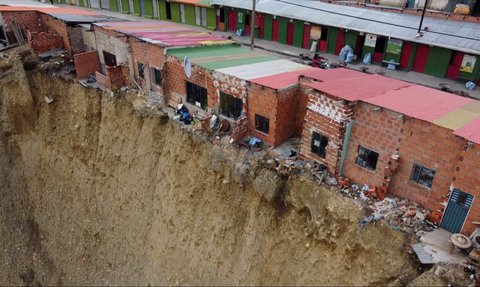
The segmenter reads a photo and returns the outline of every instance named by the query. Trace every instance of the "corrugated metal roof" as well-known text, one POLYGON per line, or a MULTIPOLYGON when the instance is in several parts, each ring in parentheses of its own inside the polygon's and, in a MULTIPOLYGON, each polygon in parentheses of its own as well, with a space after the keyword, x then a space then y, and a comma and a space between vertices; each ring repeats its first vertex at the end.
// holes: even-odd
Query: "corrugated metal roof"
MULTIPOLYGON (((454 131, 455 134, 480 145, 480 102, 473 99, 462 97, 430 88, 391 79, 376 75, 370 75, 362 73, 353 73, 345 71, 345 76, 341 68, 330 70, 318 70, 310 77, 323 81, 309 84, 314 89, 350 101, 360 100, 384 108, 449 129, 454 131)), ((305 74, 312 73, 312 71, 306 71, 305 74)))
POLYGON ((437 119, 455 110, 473 102, 474 100, 458 96, 430 88, 416 85, 414 85, 390 92, 370 98, 364 100, 366 102, 404 114, 411 117, 427 121, 432 123, 437 119))
POLYGON ((120 22, 115 22, 97 23, 96 25, 103 28, 139 38, 146 42, 166 47, 182 47, 189 46, 212 45, 230 44, 234 42, 212 34, 205 32, 194 30, 183 25, 170 22, 160 21, 122 21, 120 22))
POLYGON ((282 59, 277 60, 269 61, 258 63, 251 64, 219 69, 217 71, 227 75, 233 76, 241 79, 248 80, 278 74, 285 72, 298 70, 305 69, 305 66, 297 63, 282 59))
POLYGON ((456 109, 445 115, 433 121, 433 123, 439 126, 452 130, 456 130, 463 127, 477 117, 480 114, 460 109, 456 109))
POLYGON ((454 132, 455 135, 462 137, 470 141, 475 143, 480 144, 480 117, 479 117, 470 122, 470 123, 459 129, 454 132))
POLYGON ((293 85, 298 84, 298 77, 302 74, 319 70, 318 68, 305 67, 305 69, 297 70, 289 72, 286 72, 274 75, 261 77, 249 80, 250 82, 275 89, 281 89, 293 85))
POLYGON ((171 0, 171 2, 174 2, 186 4, 191 4, 199 6, 210 7, 211 7, 211 4, 209 0, 171 0))
POLYGON ((167 51, 168 54, 177 58, 182 59, 188 56, 192 63, 206 69, 218 72, 267 87, 274 89, 281 89, 292 85, 298 83, 298 78, 300 74, 307 74, 316 77, 320 77, 315 73, 323 73, 323 70, 281 59, 274 55, 257 50, 253 51, 248 48, 236 44, 219 46, 182 48, 180 49, 171 49, 167 51))
POLYGON ((335 69, 330 69, 326 70, 322 69, 315 69, 309 70, 302 72, 302 75, 306 77, 311 78, 318 81, 325 81, 341 79, 353 78, 358 77, 362 77, 366 75, 365 73, 359 72, 354 70, 343 68, 337 68, 335 69))
POLYGON ((393 79, 378 75, 371 75, 359 73, 359 77, 347 78, 339 77, 335 80, 316 83, 311 84, 310 86, 318 90, 337 97, 350 101, 364 100, 373 97, 384 94, 389 91, 397 90, 406 87, 411 86, 414 84, 393 79))
POLYGON ((116 18, 100 15, 92 11, 89 11, 76 8, 66 8, 50 6, 49 7, 37 6, 0 6, 0 12, 5 12, 12 11, 10 12, 21 11, 37 11, 49 15, 53 17, 61 20, 67 23, 90 23, 110 21, 116 20, 116 18))
POLYGON ((76 8, 64 8, 49 6, 48 7, 42 6, 0 6, 0 11, 37 11, 42 12, 48 14, 65 14, 88 15, 98 15, 92 11, 84 10, 76 8))
MULTIPOLYGON (((257 12, 266 13, 328 26, 336 27, 375 34, 424 44, 437 46, 479 55, 480 51, 480 25, 476 23, 432 18, 425 17, 423 25, 429 27, 429 31, 424 33, 423 37, 416 37, 420 16, 347 6, 343 6, 307 0, 260 0, 257 5, 257 12)), ((238 0, 211 0, 212 4, 251 10, 252 1, 238 0)))

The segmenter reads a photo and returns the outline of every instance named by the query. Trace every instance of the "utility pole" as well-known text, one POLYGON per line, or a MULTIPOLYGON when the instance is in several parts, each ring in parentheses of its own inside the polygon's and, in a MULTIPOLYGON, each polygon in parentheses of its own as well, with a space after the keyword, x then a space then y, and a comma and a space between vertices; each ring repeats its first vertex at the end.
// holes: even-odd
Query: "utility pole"
POLYGON ((424 18, 428 3, 428 0, 425 0, 424 8, 423 8, 420 24, 418 30, 418 35, 420 35, 421 37, 421 32, 424 18))
POLYGON ((258 0, 252 0, 253 2, 252 6, 251 23, 251 27, 250 31, 251 35, 251 45, 250 49, 253 50, 254 50, 254 46, 255 30, 255 21, 256 5, 256 1, 258 0))

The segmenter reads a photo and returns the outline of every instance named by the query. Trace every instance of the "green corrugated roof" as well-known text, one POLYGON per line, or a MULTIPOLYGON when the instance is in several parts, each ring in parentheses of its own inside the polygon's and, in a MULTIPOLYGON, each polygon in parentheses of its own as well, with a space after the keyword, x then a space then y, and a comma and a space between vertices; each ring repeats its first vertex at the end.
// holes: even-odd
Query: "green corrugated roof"
POLYGON ((213 70, 244 65, 275 60, 280 59, 276 56, 249 50, 251 49, 235 44, 233 45, 210 46, 202 47, 195 47, 175 49, 171 49, 167 51, 168 54, 183 60, 186 55, 193 63, 206 69, 213 70))
POLYGON ((250 64, 263 62, 270 61, 278 59, 277 57, 268 55, 263 55, 265 56, 259 56, 248 58, 233 59, 221 61, 218 61, 196 64, 207 69, 213 70, 225 68, 238 66, 250 64))

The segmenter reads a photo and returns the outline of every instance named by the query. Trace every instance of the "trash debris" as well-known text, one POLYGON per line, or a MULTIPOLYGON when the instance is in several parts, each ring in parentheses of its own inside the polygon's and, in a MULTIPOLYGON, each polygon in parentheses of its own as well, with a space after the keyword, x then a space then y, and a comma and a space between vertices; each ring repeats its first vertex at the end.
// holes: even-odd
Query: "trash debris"
POLYGON ((177 110, 177 114, 179 114, 180 115, 179 120, 187 125, 190 125, 192 121, 192 118, 188 110, 183 104, 179 104, 177 110))
POLYGON ((258 138, 254 137, 253 137, 249 140, 248 144, 250 149, 254 148, 260 148, 263 144, 262 140, 258 138))
POLYGON ((213 115, 210 120, 210 125, 209 125, 211 129, 215 129, 218 128, 219 122, 219 118, 215 115, 213 115))

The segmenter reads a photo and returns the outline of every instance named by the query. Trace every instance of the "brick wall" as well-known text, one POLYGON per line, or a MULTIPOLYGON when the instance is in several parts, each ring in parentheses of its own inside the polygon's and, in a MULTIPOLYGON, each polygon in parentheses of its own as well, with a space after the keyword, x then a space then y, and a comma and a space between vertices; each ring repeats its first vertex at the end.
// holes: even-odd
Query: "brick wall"
POLYGON ((460 152, 454 173, 453 182, 454 187, 472 195, 475 196, 474 201, 464 225, 463 232, 468 235, 475 230, 477 226, 471 223, 474 222, 480 222, 480 201, 478 197, 480 196, 480 145, 469 145, 468 143, 464 142, 463 146, 460 152))
POLYGON ((367 184, 379 186, 383 185, 385 174, 385 168, 387 167, 391 157, 399 146, 399 141, 403 123, 403 117, 398 113, 384 109, 378 111, 374 111, 375 106, 362 102, 354 106, 353 111, 354 112, 353 121, 354 121, 343 170, 346 177, 351 178, 353 182, 361 184, 367 184), (376 152, 379 154, 377 165, 374 171, 369 170, 356 164, 359 145, 376 152))
MULTIPOLYGON (((181 60, 167 55, 163 70, 164 74, 164 83, 163 87, 164 93, 167 97, 168 104, 175 107, 177 104, 186 102, 186 98, 185 81, 188 81, 207 89, 208 107, 206 111, 202 111, 201 114, 212 113, 219 113, 220 109, 219 106, 220 92, 242 99, 243 103, 242 111, 242 115, 238 120, 228 119, 232 125, 232 138, 237 141, 248 135, 248 126, 247 117, 249 104, 247 100, 248 88, 246 81, 220 73, 210 71, 196 65, 192 65, 192 76, 187 80, 181 60)), ((188 105, 194 111, 201 111, 198 108, 188 105)))
POLYGON ((306 93, 308 99, 304 125, 302 131, 302 136, 300 153, 303 158, 312 159, 325 165, 332 174, 336 174, 339 166, 341 153, 343 146, 345 130, 346 125, 352 117, 352 109, 346 103, 339 106, 338 101, 341 99, 325 94, 319 93, 304 87, 301 92, 306 93), (316 154, 311 152, 312 132, 316 132, 328 138, 328 144, 326 150, 326 156, 323 158, 316 154))
POLYGON ((247 117, 248 113, 248 102, 247 98, 248 94, 248 85, 246 81, 220 73, 216 72, 212 72, 213 82, 213 86, 215 89, 214 97, 208 100, 213 102, 212 107, 215 112, 219 112, 220 110, 218 106, 220 105, 220 93, 224 93, 240 99, 243 101, 242 110, 242 114, 238 120, 229 119, 233 126, 232 133, 231 137, 236 141, 240 140, 248 135, 248 121, 247 117))
POLYGON ((127 80, 124 75, 128 75, 127 68, 128 67, 116 66, 114 67, 106 67, 106 75, 103 74, 97 71, 95 74, 98 83, 104 88, 110 90, 116 90, 126 85, 127 84, 127 80))
POLYGON ((248 101, 249 110, 248 117, 248 126, 249 134, 253 135, 261 139, 267 143, 271 145, 275 145, 275 128, 277 124, 277 108, 278 106, 277 91, 269 88, 265 88, 259 85, 252 85, 252 86, 249 92, 248 101), (269 119, 269 132, 270 133, 266 134, 255 129, 255 114, 265 117, 269 119))
POLYGON ((153 80, 152 68, 155 68, 161 71, 163 68, 165 59, 164 50, 162 47, 141 41, 137 39, 132 38, 128 41, 132 50, 132 54, 134 65, 135 77, 137 81, 141 86, 144 91, 152 90, 163 93, 162 87, 155 84, 153 80), (145 79, 143 80, 138 77, 138 73, 137 62, 144 64, 145 66, 144 73, 145 71, 145 79))
POLYGON ((124 76, 129 74, 128 73, 128 68, 123 66, 108 67, 108 65, 106 68, 106 72, 107 76, 110 80, 111 86, 111 90, 115 90, 127 85, 128 82, 126 77, 124 76))
POLYGON ((278 91, 277 98, 278 100, 276 114, 277 114, 276 125, 274 128, 274 136, 275 140, 274 145, 279 145, 294 136, 298 136, 296 121, 298 107, 298 103, 299 85, 295 85, 278 91))
POLYGON ((399 152, 399 167, 391 183, 390 192, 398 196, 412 200, 431 210, 442 208, 441 203, 444 199, 443 196, 447 195, 449 191, 455 166, 462 144, 462 140, 453 135, 452 131, 434 125, 427 122, 410 118, 407 118, 404 123, 399 152), (410 180, 412 170, 414 162, 425 167, 436 171, 431 189, 422 186, 410 180))
POLYGON ((11 23, 14 22, 20 27, 25 38, 27 37, 28 31, 35 32, 39 32, 46 31, 45 27, 41 19, 41 13, 34 11, 5 11, 1 13, 6 31, 9 37, 14 37, 12 33, 11 27, 11 23))
POLYGON ((41 53, 46 52, 55 48, 63 48, 63 40, 61 36, 53 32, 32 32, 28 31, 27 34, 27 42, 33 51, 41 53))
POLYGON ((305 117, 307 112, 308 98, 308 94, 311 93, 311 88, 307 85, 306 84, 311 82, 312 80, 311 79, 300 76, 299 79, 299 85, 300 83, 299 90, 297 96, 297 101, 296 122, 295 121, 296 127, 296 136, 297 136, 301 137, 305 120, 305 117))
POLYGON ((106 89, 111 90, 111 83, 110 79, 106 76, 99 72, 96 72, 95 75, 97 81, 100 86, 106 89))
POLYGON ((86 78, 90 75, 95 73, 96 71, 100 71, 100 64, 99 57, 97 51, 91 51, 93 52, 88 52, 76 54, 74 56, 74 61, 76 70, 77 78, 79 79, 86 78))
POLYGON ((210 71, 196 65, 192 65, 192 73, 190 79, 186 77, 182 63, 182 60, 169 56, 167 56, 164 68, 164 94, 167 98, 167 102, 172 106, 175 106, 179 103, 186 103, 186 90, 185 83, 187 80, 199 86, 207 89, 208 105, 207 111, 205 111, 191 107, 191 108, 204 114, 212 110, 218 100, 218 95, 213 83, 213 78, 210 71))
POLYGON ((70 52, 73 52, 70 42, 69 31, 70 28, 62 21, 54 18, 51 16, 45 14, 41 14, 41 19, 48 30, 50 30, 58 34, 62 37, 64 49, 65 49, 70 52))

